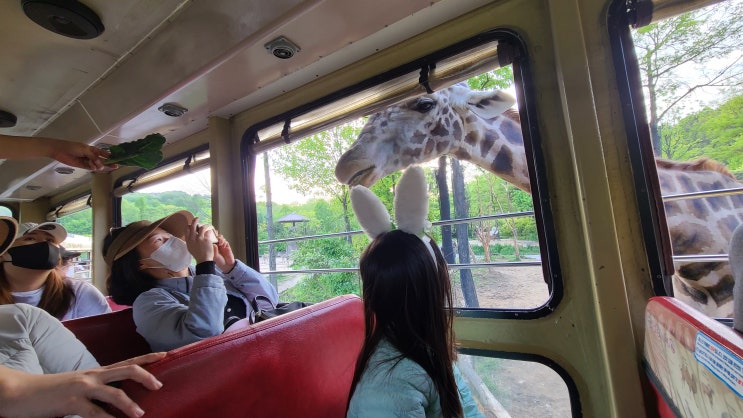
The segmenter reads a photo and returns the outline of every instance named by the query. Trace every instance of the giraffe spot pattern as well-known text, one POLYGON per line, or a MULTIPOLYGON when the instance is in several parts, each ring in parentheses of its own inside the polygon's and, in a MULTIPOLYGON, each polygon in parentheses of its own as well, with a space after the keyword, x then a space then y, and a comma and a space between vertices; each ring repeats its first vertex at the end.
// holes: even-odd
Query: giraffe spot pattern
POLYGON ((425 145, 424 151, 424 155, 430 155, 432 152, 435 146, 435 144, 433 140, 429 138, 425 145))
POLYGON ((709 287, 708 288, 713 299, 719 305, 729 300, 732 300, 733 296, 734 279, 731 274, 726 274, 719 280, 717 284, 709 287))
POLYGON ((707 294, 699 290, 692 287, 681 281, 681 287, 684 292, 691 297, 691 299, 698 303, 705 305, 707 304, 708 300, 707 294))
POLYGON ((740 223, 740 222, 737 216, 731 214, 725 217, 718 221, 718 228, 724 231, 728 231, 732 237, 732 233, 735 229, 740 223))
POLYGON ((454 154, 454 156, 458 159, 463 160, 467 160, 470 158, 470 154, 465 150, 461 149, 458 149, 454 154))
POLYGON ((452 134, 454 139, 458 139, 461 138, 462 134, 462 129, 461 124, 459 120, 455 120, 452 125, 452 134))
POLYGON ((471 131, 466 134, 464 138, 464 142, 468 145, 472 147, 474 147, 479 140, 479 136, 477 132, 475 131, 471 131))
POLYGON ((434 136, 440 137, 444 137, 449 135, 449 130, 440 122, 442 121, 437 121, 436 125, 432 131, 431 129, 431 134, 434 136))
POLYGON ((493 162, 493 168, 496 173, 501 172, 511 172, 513 167, 512 160, 513 162, 512 153, 507 147, 502 147, 498 152, 493 162))
POLYGON ((493 146, 497 138, 498 137, 491 132, 485 132, 484 138, 482 140, 480 146, 480 153, 482 158, 486 158, 488 154, 493 146))
POLYGON ((521 127, 515 123, 509 120, 503 120, 500 126, 501 130, 507 141, 513 144, 523 144, 523 138, 522 134, 521 127))
POLYGON ((671 235, 673 254, 698 254, 702 253, 707 242, 714 242, 714 238, 711 233, 710 228, 705 225, 693 224, 689 224, 685 229, 677 228, 672 228, 671 235))
POLYGON ((727 198, 723 197, 715 197, 707 199, 709 205, 712 210, 716 212, 724 209, 725 210, 732 209, 727 198))
POLYGON ((659 182, 661 190, 668 192, 675 192, 676 190, 675 184, 672 180, 671 182, 670 176, 666 173, 664 172, 660 172, 658 178, 659 176, 659 182))
POLYGON ((437 141, 436 146, 436 153, 439 155, 443 154, 445 152, 448 145, 448 143, 444 141, 437 141))
POLYGON ((705 277, 711 272, 721 267, 722 263, 715 262, 713 263, 688 263, 678 268, 679 272, 684 278, 689 280, 696 281, 705 277))
POLYGON ((422 144, 425 140, 427 136, 427 135, 422 132, 418 131, 416 131, 411 137, 411 142, 415 144, 422 144))
POLYGON ((671 217, 679 215, 682 215, 684 212, 681 208, 679 204, 677 202, 673 201, 674 202, 669 202, 664 204, 664 208, 666 213, 666 217, 671 217))
POLYGON ((408 147, 408 148, 403 149, 402 154, 403 157, 406 157, 415 159, 419 158, 422 150, 421 148, 412 148, 408 147))
POLYGON ((690 201, 691 209, 692 207, 691 213, 694 217, 701 218, 705 218, 708 212, 706 203, 701 199, 694 199, 690 201))

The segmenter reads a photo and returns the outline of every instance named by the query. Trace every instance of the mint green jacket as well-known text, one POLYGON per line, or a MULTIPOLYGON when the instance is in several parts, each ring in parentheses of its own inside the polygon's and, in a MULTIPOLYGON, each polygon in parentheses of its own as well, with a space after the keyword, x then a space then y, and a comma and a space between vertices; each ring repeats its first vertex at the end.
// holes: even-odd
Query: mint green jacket
MULTIPOLYGON (((347 414, 347 418, 390 418, 394 417, 407 418, 437 418, 442 417, 439 396, 432 380, 421 366, 412 360, 404 358, 398 362, 385 360, 399 356, 400 352, 386 340, 382 340, 372 355, 366 369, 357 385, 350 402, 347 414)), ((484 418, 472 396, 457 367, 454 364, 454 371, 465 418, 484 418)))

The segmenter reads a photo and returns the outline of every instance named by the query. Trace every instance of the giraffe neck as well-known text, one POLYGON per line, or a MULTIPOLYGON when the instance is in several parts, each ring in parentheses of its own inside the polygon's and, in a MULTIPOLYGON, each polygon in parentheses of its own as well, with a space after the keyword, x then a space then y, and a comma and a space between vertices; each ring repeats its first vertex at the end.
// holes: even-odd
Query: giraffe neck
POLYGON ((468 117, 465 123, 465 134, 462 140, 455 143, 448 153, 461 160, 467 160, 493 173, 527 193, 531 192, 526 156, 520 124, 509 118, 500 116, 490 120, 468 117))

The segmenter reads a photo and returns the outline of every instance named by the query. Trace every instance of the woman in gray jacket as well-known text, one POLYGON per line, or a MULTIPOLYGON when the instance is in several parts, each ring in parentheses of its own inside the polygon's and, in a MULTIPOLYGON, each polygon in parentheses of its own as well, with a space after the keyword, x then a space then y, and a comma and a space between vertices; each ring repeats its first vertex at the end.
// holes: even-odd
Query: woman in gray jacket
POLYGON ((132 305, 137 331, 147 340, 154 351, 168 350, 220 334, 235 321, 244 318, 253 319, 256 311, 274 309, 278 301, 277 291, 261 274, 235 259, 228 242, 209 225, 200 225, 189 211, 180 211, 154 222, 146 221, 133 222, 124 227, 113 229, 104 240, 103 253, 110 270, 106 287, 117 304, 132 305), (192 256, 196 261, 195 269, 190 266, 192 256))

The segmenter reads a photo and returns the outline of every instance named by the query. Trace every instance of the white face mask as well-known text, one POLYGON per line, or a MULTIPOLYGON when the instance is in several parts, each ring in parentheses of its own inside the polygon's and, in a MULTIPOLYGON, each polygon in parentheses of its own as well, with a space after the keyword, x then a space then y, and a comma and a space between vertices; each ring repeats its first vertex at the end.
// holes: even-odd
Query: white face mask
POLYGON ((188 250, 187 245, 182 239, 171 236, 168 240, 153 252, 149 258, 161 264, 163 267, 146 267, 149 268, 164 268, 171 271, 180 271, 185 269, 190 265, 192 257, 188 250))

